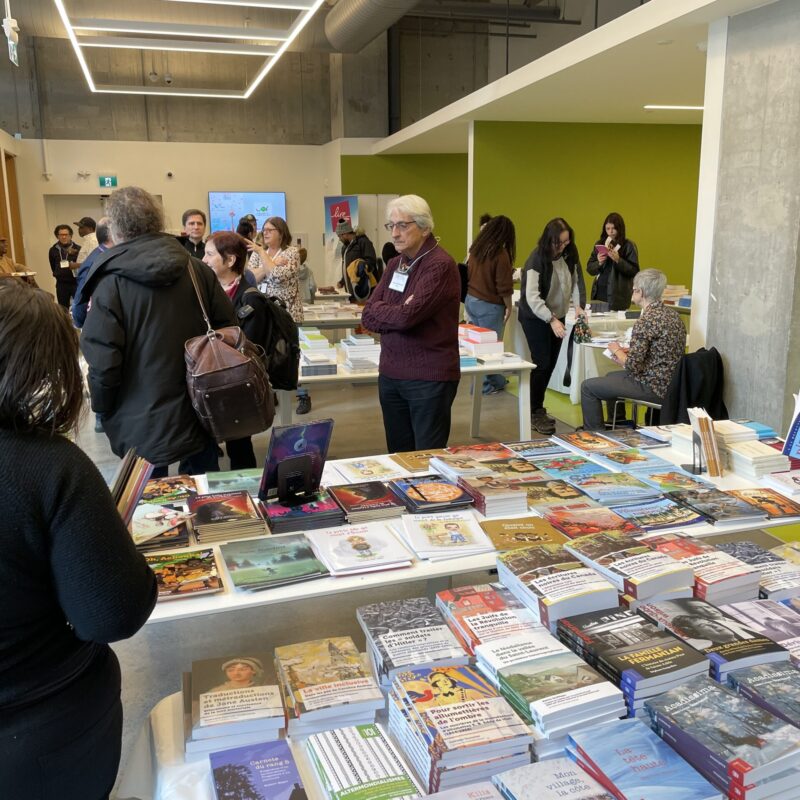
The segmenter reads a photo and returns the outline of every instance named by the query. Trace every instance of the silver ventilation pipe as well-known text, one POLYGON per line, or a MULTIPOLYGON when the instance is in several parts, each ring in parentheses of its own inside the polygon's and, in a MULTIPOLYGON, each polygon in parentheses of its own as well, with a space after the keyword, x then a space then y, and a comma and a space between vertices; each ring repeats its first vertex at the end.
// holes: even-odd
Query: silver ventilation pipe
POLYGON ((340 0, 325 18, 324 31, 328 41, 339 52, 352 53, 359 52, 374 39, 411 11, 417 4, 418 0, 340 0))

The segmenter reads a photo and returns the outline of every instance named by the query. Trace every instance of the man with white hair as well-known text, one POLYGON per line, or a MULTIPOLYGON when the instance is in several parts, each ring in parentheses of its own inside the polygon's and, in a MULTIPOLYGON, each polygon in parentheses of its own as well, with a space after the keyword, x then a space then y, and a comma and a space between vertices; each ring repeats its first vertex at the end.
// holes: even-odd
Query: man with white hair
POLYGON ((362 323, 367 330, 381 334, 381 351, 379 371, 379 395, 389 453, 446 447, 450 433, 451 407, 456 394, 460 377, 460 363, 457 338, 460 302, 460 278, 455 261, 437 242, 432 233, 434 224, 428 203, 417 195, 405 195, 388 202, 386 227, 400 256, 391 261, 363 310, 362 323))
POLYGON ((655 269, 646 269, 636 275, 633 282, 633 302, 642 307, 641 315, 633 327, 630 348, 627 352, 617 341, 608 345, 616 363, 625 369, 584 381, 581 388, 581 400, 584 428, 588 430, 604 430, 602 401, 608 401, 610 417, 613 413, 613 404, 617 397, 625 397, 657 403, 661 403, 680 359, 685 352, 686 330, 677 311, 662 304, 661 299, 667 280, 663 272, 655 269))

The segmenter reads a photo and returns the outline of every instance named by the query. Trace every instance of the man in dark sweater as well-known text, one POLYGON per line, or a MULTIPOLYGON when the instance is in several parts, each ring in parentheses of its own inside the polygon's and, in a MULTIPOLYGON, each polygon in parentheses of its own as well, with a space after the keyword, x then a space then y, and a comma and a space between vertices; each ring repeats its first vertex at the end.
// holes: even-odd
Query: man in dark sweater
POLYGON ((387 208, 388 220, 387 226, 400 257, 391 262, 364 309, 361 322, 367 330, 381 334, 381 351, 379 371, 379 393, 389 453, 394 452, 446 447, 450 431, 451 407, 457 391, 460 374, 458 343, 458 327, 460 303, 460 280, 455 260, 438 245, 432 234, 433 220, 428 204, 417 195, 406 195, 391 201, 387 208))
POLYGON ((182 216, 182 222, 184 233, 176 238, 188 253, 199 260, 203 259, 205 252, 204 236, 206 231, 207 221, 205 213, 199 209, 187 209, 182 216))

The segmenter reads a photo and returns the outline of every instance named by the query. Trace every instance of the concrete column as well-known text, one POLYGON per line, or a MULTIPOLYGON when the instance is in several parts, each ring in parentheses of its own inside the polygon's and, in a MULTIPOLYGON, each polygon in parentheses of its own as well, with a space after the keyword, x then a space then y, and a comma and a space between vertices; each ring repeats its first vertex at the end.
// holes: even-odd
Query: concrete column
POLYGON ((722 353, 726 368, 726 402, 731 415, 754 418, 786 432, 793 405, 792 394, 800 388, 800 4, 797 0, 784 0, 729 19, 725 62, 715 216, 707 310, 706 346, 715 346, 722 353))

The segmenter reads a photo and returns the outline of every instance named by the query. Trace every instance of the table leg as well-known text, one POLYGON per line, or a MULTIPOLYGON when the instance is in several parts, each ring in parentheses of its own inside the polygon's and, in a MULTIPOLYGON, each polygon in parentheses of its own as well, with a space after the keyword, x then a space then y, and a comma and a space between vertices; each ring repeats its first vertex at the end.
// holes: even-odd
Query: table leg
POLYGON ((480 417, 482 400, 482 376, 472 375, 472 415, 470 431, 471 437, 475 438, 479 437, 480 417), (478 380, 479 376, 481 380, 478 380))
POLYGON ((519 378, 518 404, 519 414, 519 433, 521 441, 526 441, 531 439, 530 394, 530 369, 521 369, 518 374, 519 378))
POLYGON ((294 398, 294 392, 286 390, 277 390, 279 400, 278 413, 277 412, 278 423, 283 426, 292 424, 292 409, 291 404, 294 398))

